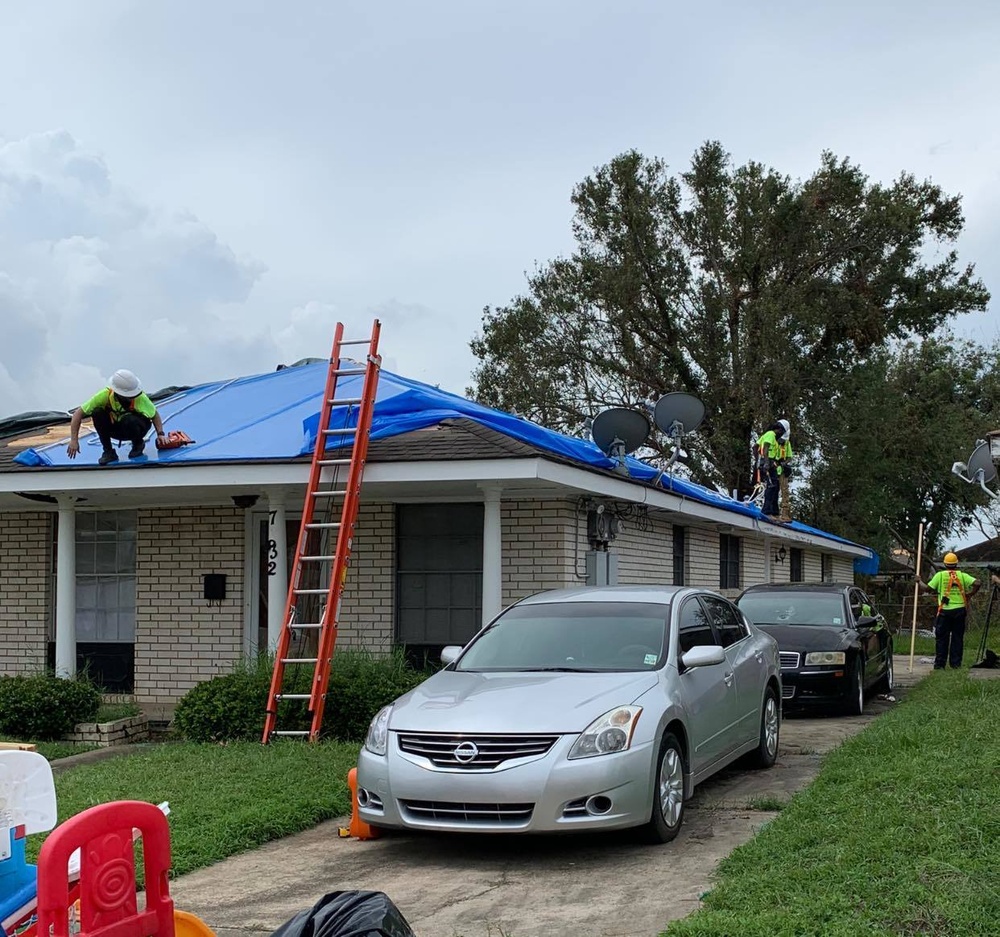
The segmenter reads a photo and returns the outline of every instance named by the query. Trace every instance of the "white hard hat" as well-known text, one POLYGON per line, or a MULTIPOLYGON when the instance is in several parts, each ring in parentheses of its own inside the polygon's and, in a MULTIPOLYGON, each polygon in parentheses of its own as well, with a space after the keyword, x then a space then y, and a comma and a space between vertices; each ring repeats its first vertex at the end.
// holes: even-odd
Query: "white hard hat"
POLYGON ((118 396, 126 398, 130 398, 138 396, 142 391, 141 383, 138 378, 133 372, 123 369, 115 371, 110 378, 108 383, 111 390, 118 396))
POLYGON ((784 431, 781 439, 788 439, 790 434, 790 424, 788 420, 784 419, 781 419, 776 422, 783 427, 784 431))

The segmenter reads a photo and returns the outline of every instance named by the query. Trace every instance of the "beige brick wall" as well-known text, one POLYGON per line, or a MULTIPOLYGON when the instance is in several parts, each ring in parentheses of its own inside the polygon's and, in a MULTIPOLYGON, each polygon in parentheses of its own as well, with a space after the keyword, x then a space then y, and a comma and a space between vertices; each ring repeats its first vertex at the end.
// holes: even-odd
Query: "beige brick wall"
POLYGON ((839 582, 846 582, 850 583, 854 582, 854 575, 853 558, 836 555, 833 555, 833 580, 839 582))
POLYGON ((717 532, 692 526, 688 528, 687 550, 688 558, 687 583, 693 586, 708 587, 714 589, 719 589, 719 536, 717 532))
POLYGON ((761 539, 743 538, 741 545, 741 586, 745 587, 754 584, 767 582, 767 568, 765 546, 765 541, 761 539))
POLYGON ((670 585, 673 579, 672 558, 672 526, 664 515, 650 514, 645 519, 627 518, 622 520, 619 534, 612 547, 619 555, 619 583, 626 584, 670 585))
POLYGON ((577 514, 576 503, 568 500, 501 502, 502 546, 502 603, 504 607, 528 595, 544 590, 582 585, 586 581, 576 576, 585 574, 585 555, 588 548, 585 516, 577 514))
POLYGON ((245 538, 244 511, 233 507, 183 507, 138 511, 136 591, 135 699, 142 704, 173 703, 195 684, 232 669, 243 653, 243 601, 245 538), (223 573, 227 575, 226 598, 221 605, 209 606, 203 598, 203 577, 204 573, 223 573))
POLYGON ((51 562, 53 515, 38 512, 0 513, 0 645, 0 673, 9 674, 39 671, 45 667, 48 630, 49 577, 51 562))
POLYGON ((345 588, 337 641, 338 647, 363 648, 379 651, 391 649, 394 639, 395 598, 395 509, 392 503, 364 503, 360 508, 350 567, 345 588))

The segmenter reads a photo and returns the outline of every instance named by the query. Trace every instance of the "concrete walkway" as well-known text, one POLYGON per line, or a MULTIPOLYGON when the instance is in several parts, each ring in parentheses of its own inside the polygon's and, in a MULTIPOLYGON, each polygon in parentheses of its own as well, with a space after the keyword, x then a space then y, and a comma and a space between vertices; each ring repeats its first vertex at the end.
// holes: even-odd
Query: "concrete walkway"
MULTIPOLYGON (((170 887, 178 908, 198 914, 222 937, 270 933, 286 920, 332 890, 369 889, 385 892, 401 910, 419 937, 655 937, 669 921, 695 911, 719 861, 778 814, 761 808, 785 801, 815 778, 822 756, 896 704, 889 700, 873 699, 860 717, 788 718, 783 723, 778 764, 769 771, 728 770, 695 790, 679 839, 666 846, 637 846, 624 835, 545 837, 495 837, 397 834, 366 842, 338 839, 338 822, 331 822, 177 879, 170 887)), ((896 656, 897 700, 931 669, 918 660, 909 674, 908 657, 896 656)))

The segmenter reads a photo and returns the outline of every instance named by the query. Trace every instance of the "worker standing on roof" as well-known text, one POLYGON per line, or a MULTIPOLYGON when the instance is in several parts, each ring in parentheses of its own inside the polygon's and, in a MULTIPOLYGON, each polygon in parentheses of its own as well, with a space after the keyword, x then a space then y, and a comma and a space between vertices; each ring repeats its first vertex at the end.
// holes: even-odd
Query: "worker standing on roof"
POLYGON ((938 596, 938 608, 934 627, 936 646, 934 669, 944 669, 948 662, 954 670, 961 666, 964 648, 964 636, 966 627, 968 600, 980 589, 980 582, 967 573, 958 570, 958 556, 953 552, 948 552, 943 558, 945 569, 937 571, 926 585, 918 577, 917 584, 921 592, 930 593, 936 592, 938 596))
POLYGON ((769 519, 778 520, 779 510, 779 463, 781 451, 780 438, 788 438, 790 431, 788 420, 779 420, 773 424, 758 438, 756 448, 758 475, 764 490, 763 512, 769 519))
POLYGON ((788 420, 782 419, 777 421, 783 428, 784 432, 778 438, 778 444, 779 448, 777 464, 780 492, 780 520, 785 523, 791 520, 789 481, 791 474, 791 462, 793 455, 790 440, 790 424, 788 420))
POLYGON ((161 419, 154 404, 143 391, 138 377, 130 371, 122 369, 112 374, 107 386, 81 405, 72 415, 70 427, 70 441, 67 447, 67 454, 72 460, 79 452, 79 432, 84 416, 90 416, 103 448, 103 452, 98 461, 101 466, 118 461, 118 456, 111 439, 132 443, 128 458, 135 459, 143 454, 145 436, 151 426, 155 427, 158 442, 166 441, 161 419))

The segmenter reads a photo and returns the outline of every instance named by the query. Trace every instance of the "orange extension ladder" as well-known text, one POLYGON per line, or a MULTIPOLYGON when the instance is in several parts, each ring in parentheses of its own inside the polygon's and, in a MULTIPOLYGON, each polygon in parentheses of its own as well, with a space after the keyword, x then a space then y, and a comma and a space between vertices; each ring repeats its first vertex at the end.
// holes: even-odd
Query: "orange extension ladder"
POLYGON ((369 339, 343 341, 343 323, 336 326, 310 472, 296 546, 266 710, 263 743, 282 736, 305 737, 316 742, 320 734, 339 620, 341 602, 349 565, 381 363, 378 351, 380 321, 375 319, 369 339), (280 707, 283 701, 307 701, 309 728, 278 729, 280 707), (360 397, 337 397, 339 378, 363 374, 360 397), (342 348, 351 345, 369 346, 364 365, 342 358, 342 348), (296 692, 295 679, 309 663, 313 665, 310 692, 296 692), (310 644, 310 656, 295 656, 291 648, 310 644), (337 413, 337 427, 331 427, 331 416, 335 408, 345 408, 343 422, 337 413), (315 571, 329 572, 328 582, 321 586, 315 571), (350 444, 349 456, 340 451, 328 454, 327 447, 345 449, 350 444), (318 599, 320 610, 307 614, 318 599), (340 472, 346 466, 347 478, 341 483, 340 472), (339 513, 335 503, 342 498, 339 513))

